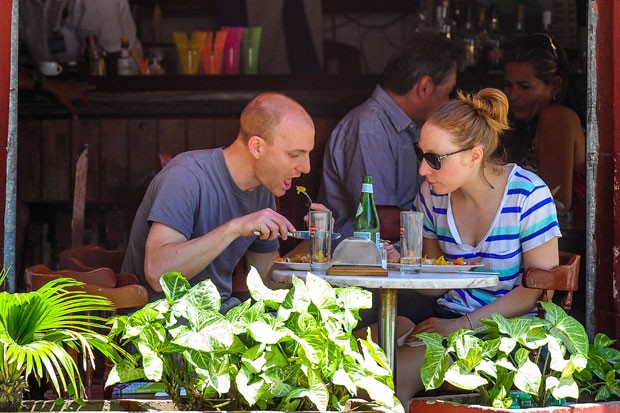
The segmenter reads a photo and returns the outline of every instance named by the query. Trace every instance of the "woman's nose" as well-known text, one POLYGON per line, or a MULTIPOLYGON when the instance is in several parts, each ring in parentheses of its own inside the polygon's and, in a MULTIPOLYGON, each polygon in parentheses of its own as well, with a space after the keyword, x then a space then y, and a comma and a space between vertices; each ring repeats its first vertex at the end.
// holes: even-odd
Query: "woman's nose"
POLYGON ((427 162, 423 159, 420 161, 419 168, 419 174, 420 176, 424 176, 428 175, 431 171, 431 168, 429 167, 427 162))

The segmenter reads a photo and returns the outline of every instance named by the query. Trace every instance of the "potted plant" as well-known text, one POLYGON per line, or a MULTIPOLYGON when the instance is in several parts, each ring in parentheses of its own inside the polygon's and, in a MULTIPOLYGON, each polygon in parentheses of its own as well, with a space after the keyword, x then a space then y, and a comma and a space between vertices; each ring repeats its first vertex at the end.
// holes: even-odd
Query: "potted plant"
MULTIPOLYGON (((458 388, 478 392, 478 403, 501 410, 523 406, 523 400, 540 411, 552 405, 563 405, 565 400, 576 401, 585 393, 593 394, 596 401, 607 400, 620 397, 620 352, 612 348, 613 341, 603 334, 597 335, 593 346, 589 346, 587 334, 583 326, 555 303, 541 302, 545 312, 544 318, 519 317, 508 319, 496 313, 492 313, 492 320, 482 320, 483 326, 475 330, 461 330, 451 333, 446 339, 435 333, 422 333, 417 335, 427 346, 421 377, 427 390, 436 389, 446 382, 458 388)), ((448 408, 442 403, 429 402, 429 399, 412 400, 410 412, 460 411, 453 404, 448 408)), ((475 410, 468 406, 468 412, 475 410)), ((485 411, 491 408, 480 408, 485 411)))
POLYGON ((165 273, 160 280, 166 298, 147 305, 133 314, 116 318, 110 334, 121 334, 121 344, 130 344, 138 350, 134 360, 128 359, 114 366, 106 385, 144 379, 163 383, 177 408, 188 410, 321 410, 342 410, 361 389, 372 399, 370 405, 398 412, 404 410, 394 394, 392 374, 383 350, 370 340, 356 340, 352 334, 359 318, 359 309, 371 306, 371 293, 359 288, 333 288, 321 278, 308 274, 305 283, 297 277, 293 279, 292 288, 285 290, 271 290, 264 285, 257 271, 252 268, 246 282, 252 298, 221 315, 219 292, 209 279, 192 287, 180 273, 165 273))
MULTIPOLYGON (((121 349, 111 343, 106 335, 97 332, 107 328, 105 319, 86 313, 91 312, 112 310, 112 304, 105 298, 89 295, 79 288, 83 284, 70 278, 59 278, 48 283, 36 291, 21 293, 0 292, 0 411, 17 411, 22 402, 24 392, 28 387, 28 379, 31 374, 38 380, 49 379, 58 395, 67 393, 73 400, 80 401, 84 394, 84 389, 78 365, 68 350, 71 349, 89 357, 94 360, 93 349, 98 350, 111 359, 116 359, 121 349)), ((7 272, 4 268, 0 273, 0 286, 6 277, 7 272)))

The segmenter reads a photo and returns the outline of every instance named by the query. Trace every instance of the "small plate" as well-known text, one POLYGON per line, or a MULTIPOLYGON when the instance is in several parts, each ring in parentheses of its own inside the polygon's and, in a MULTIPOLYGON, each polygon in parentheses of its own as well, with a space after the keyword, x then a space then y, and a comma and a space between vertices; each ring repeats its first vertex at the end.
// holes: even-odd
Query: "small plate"
POLYGON ((292 262, 286 262, 274 260, 274 263, 279 264, 279 265, 292 270, 299 271, 310 271, 310 263, 292 262))
MULTIPOLYGON (((427 272, 448 273, 455 272, 470 271, 471 269, 484 266, 483 264, 473 264, 453 265, 455 264, 445 265, 422 264, 421 269, 422 272, 427 272)), ((388 268, 395 269, 400 269, 401 264, 397 263, 388 263, 388 268)))

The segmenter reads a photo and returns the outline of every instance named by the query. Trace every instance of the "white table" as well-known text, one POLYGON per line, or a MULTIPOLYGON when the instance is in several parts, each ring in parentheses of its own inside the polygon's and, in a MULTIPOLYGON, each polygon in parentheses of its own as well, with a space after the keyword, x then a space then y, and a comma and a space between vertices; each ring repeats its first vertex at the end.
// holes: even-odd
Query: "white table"
MULTIPOLYGON (((388 276, 318 275, 332 285, 342 287, 351 286, 381 290, 381 296, 379 312, 379 343, 384 350, 389 363, 395 374, 396 332, 397 290, 402 289, 412 289, 416 290, 429 289, 483 288, 497 286, 499 283, 498 274, 493 272, 460 271, 447 273, 425 272, 411 274, 402 274, 397 270, 388 270, 388 276)), ((304 279, 308 271, 296 271, 282 267, 274 269, 271 276, 273 281, 281 283, 291 283, 293 275, 304 279)))

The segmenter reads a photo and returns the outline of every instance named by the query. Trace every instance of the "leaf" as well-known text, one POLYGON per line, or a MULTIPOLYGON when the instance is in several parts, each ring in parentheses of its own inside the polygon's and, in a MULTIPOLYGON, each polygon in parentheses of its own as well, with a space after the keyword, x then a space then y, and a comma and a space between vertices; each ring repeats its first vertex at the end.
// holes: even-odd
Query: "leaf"
POLYGON ((170 272, 162 275, 160 279, 160 284, 168 302, 172 304, 181 298, 189 291, 191 287, 189 282, 180 273, 176 272, 170 272))
POLYGON ((447 370, 449 368, 451 359, 448 351, 442 345, 443 337, 436 333, 421 333, 416 336, 425 343, 426 349, 424 356, 424 363, 421 370, 421 378, 426 390, 430 390, 438 388, 443 384, 447 370))
POLYGON ((572 377, 566 377, 559 379, 551 376, 547 377, 545 385, 546 385, 547 391, 550 391, 552 396, 557 399, 566 398, 570 398, 577 399, 579 395, 579 390, 577 384, 572 377))
POLYGON ((584 327, 578 321, 572 317, 568 316, 564 310, 556 304, 549 302, 540 302, 545 311, 545 319, 549 321, 552 325, 549 331, 553 336, 560 338, 570 353, 573 354, 577 353, 585 355, 588 353, 589 346, 587 334, 584 327))
POLYGON ((455 363, 448 368, 445 374, 445 380, 451 384, 459 388, 467 390, 473 390, 488 383, 488 380, 481 376, 468 370, 461 369, 459 365, 455 363))
POLYGON ((518 359, 517 370, 514 376, 514 384, 519 390, 533 395, 537 395, 542 382, 542 374, 538 366, 529 359, 529 352, 524 349, 518 349, 516 357, 518 359))
POLYGON ((171 332, 172 338, 172 343, 188 348, 204 351, 212 351, 221 350, 230 347, 233 342, 233 337, 232 328, 229 322, 225 317, 218 313, 204 313, 198 317, 202 320, 197 324, 205 326, 198 330, 192 329, 187 326, 183 326, 171 332))
POLYGON ((293 337, 291 331, 285 327, 282 321, 270 316, 266 317, 263 317, 251 323, 248 327, 248 332, 252 337, 255 340, 260 343, 271 344, 277 343, 287 337, 293 337))
POLYGON ((388 407, 399 406, 398 400, 395 400, 393 390, 388 386, 372 377, 367 377, 358 381, 358 387, 363 389, 367 391, 371 399, 379 402, 388 407))
POLYGON ((217 288, 209 278, 198 283, 193 287, 181 298, 176 300, 172 306, 172 312, 177 317, 184 317, 194 324, 197 329, 204 328, 200 321, 200 314, 219 313, 221 306, 221 297, 217 288))
POLYGON ((271 290, 265 286, 261 277, 257 270, 252 266, 248 274, 246 282, 249 291, 253 299, 257 301, 263 300, 269 307, 277 310, 286 297, 289 292, 285 289, 271 290))
POLYGON ((163 361, 150 347, 140 342, 137 345, 139 351, 142 356, 144 371, 145 376, 150 380, 155 381, 160 381, 163 373, 163 361))

